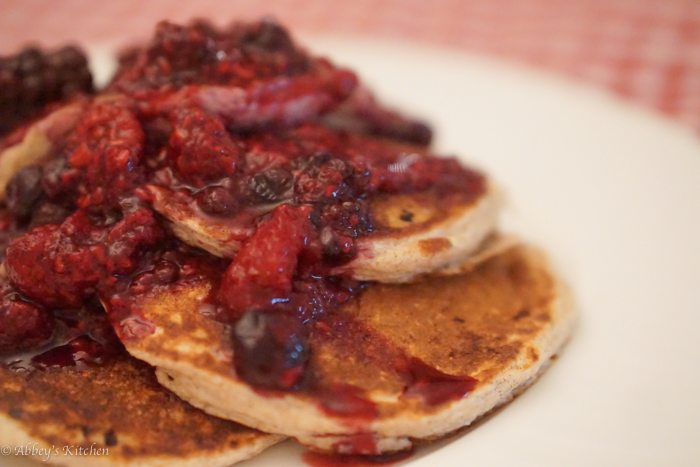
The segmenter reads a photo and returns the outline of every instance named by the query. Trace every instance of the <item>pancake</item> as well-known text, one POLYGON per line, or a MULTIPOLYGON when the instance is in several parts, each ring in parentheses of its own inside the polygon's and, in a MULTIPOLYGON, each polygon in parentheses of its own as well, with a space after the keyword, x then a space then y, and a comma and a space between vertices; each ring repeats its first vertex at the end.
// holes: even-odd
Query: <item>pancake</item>
POLYGON ((57 367, 25 373, 0 368, 0 445, 14 447, 36 445, 34 459, 65 465, 174 466, 208 465, 225 466, 251 457, 280 440, 279 436, 265 434, 232 422, 212 417, 184 402, 158 384, 152 368, 125 353, 101 365, 79 367, 57 367), (69 446, 70 451, 64 451, 64 446, 69 446), (81 448, 85 454, 78 454, 81 448))
POLYGON ((500 204, 499 196, 493 186, 488 186, 485 192, 469 202, 457 203, 444 202, 438 194, 431 192, 383 197, 375 201, 371 208, 379 232, 358 240, 358 257, 335 271, 346 273, 358 280, 369 280, 387 283, 400 283, 409 282, 421 275, 441 270, 448 270, 467 261, 469 257, 477 252, 482 244, 496 228, 500 204))
POLYGON ((0 197, 11 216, 0 225, 8 280, 1 311, 0 352, 36 352, 26 372, 4 369, 0 390, 1 441, 17 446, 34 440, 41 445, 89 447, 93 457, 73 456, 61 461, 79 464, 159 465, 226 464, 246 458, 287 435, 317 450, 347 454, 376 455, 409 449, 416 440, 432 440, 469 424, 531 383, 565 340, 573 319, 567 293, 540 254, 495 233, 500 198, 488 177, 450 157, 436 157, 427 147, 432 134, 425 125, 381 106, 368 91, 357 90, 355 73, 304 53, 279 24, 263 21, 219 30, 202 21, 183 26, 160 22, 154 40, 125 57, 107 90, 88 100, 66 105, 0 141, 0 197), (152 366, 112 351, 125 349, 134 357, 152 366), (85 324, 100 321, 96 334, 85 324))
POLYGON ((373 455, 411 448, 414 441, 435 439, 469 424, 531 383, 565 342, 574 321, 569 294, 538 251, 519 245, 491 258, 468 273, 442 277, 431 277, 406 285, 375 285, 347 304, 312 324, 309 336, 311 354, 303 384, 293 392, 255 388, 237 376, 233 363, 234 354, 228 327, 205 316, 206 301, 213 284, 206 279, 143 296, 136 306, 141 317, 152 325, 154 332, 123 340, 129 353, 157 367, 158 381, 184 399, 207 412, 269 432, 288 435, 317 450, 373 455))
POLYGON ((500 209, 500 195, 488 177, 473 169, 461 166, 455 159, 435 157, 425 148, 376 137, 333 130, 313 123, 298 128, 274 133, 266 132, 235 139, 245 154, 242 173, 254 173, 253 178, 275 171, 287 174, 288 179, 277 192, 269 185, 255 186, 254 193, 268 196, 263 200, 241 201, 247 207, 222 216, 207 213, 198 200, 199 193, 187 188, 168 186, 171 180, 157 181, 146 186, 150 204, 166 221, 172 233, 185 243, 202 249, 217 257, 232 258, 255 232, 255 223, 281 204, 307 205, 319 211, 328 203, 336 205, 339 225, 345 214, 339 206, 349 204, 359 218, 359 228, 339 227, 337 231, 354 230, 350 235, 355 243, 356 256, 331 272, 358 279, 392 283, 410 281, 415 277, 440 269, 449 268, 464 262, 495 229, 500 209), (306 174, 318 169, 333 195, 317 198, 319 184, 305 183, 306 174), (371 190, 358 186, 373 185, 371 190))
MULTIPOLYGON (((360 280, 373 280, 381 282, 408 282, 417 276, 442 269, 447 270, 466 261, 496 228, 499 204, 498 196, 491 186, 478 199, 467 202, 448 204, 441 203, 437 194, 431 192, 381 197, 371 204, 371 210, 378 231, 358 240, 358 257, 334 271, 360 280)), ((204 215, 186 199, 181 201, 164 187, 150 186, 154 209, 167 219, 173 233, 185 243, 202 249, 216 256, 227 258, 233 257, 247 238, 251 235, 252 227, 223 218, 217 218, 204 215)))

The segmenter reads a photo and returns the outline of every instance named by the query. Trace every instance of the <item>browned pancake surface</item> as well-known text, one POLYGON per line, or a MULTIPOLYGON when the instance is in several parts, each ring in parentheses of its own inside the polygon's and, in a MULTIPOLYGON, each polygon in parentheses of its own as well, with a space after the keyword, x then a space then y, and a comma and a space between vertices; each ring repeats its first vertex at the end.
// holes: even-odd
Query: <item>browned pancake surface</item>
POLYGON ((512 360, 527 342, 545 327, 550 319, 549 306, 553 296, 553 282, 549 273, 528 263, 522 250, 515 249, 482 265, 472 274, 431 278, 415 284, 393 285, 377 285, 362 295, 356 304, 347 310, 357 319, 378 332, 384 338, 415 356, 447 373, 459 375, 470 374, 485 383, 492 372, 512 360))
MULTIPOLYGON (((372 391, 400 394, 405 386, 405 379, 395 366, 395 362, 406 356, 416 357, 430 366, 450 375, 466 375, 476 378, 479 384, 485 384, 507 367, 524 351, 533 363, 538 359, 537 350, 528 344, 550 324, 549 308, 554 297, 553 279, 546 270, 534 267, 523 250, 514 249, 485 263, 472 273, 454 276, 429 278, 414 284, 392 285, 378 284, 368 290, 354 302, 339 311, 350 319, 342 319, 342 329, 316 334, 317 347, 311 364, 316 376, 326 381, 344 381, 372 391)), ((409 405, 414 410, 431 410, 415 401, 404 400, 403 406, 409 405)), ((393 413, 398 407, 385 406, 386 414, 393 413)))
POLYGON ((385 196, 379 196, 371 202, 370 208, 375 227, 375 231, 368 236, 369 239, 386 238, 395 238, 427 231, 440 224, 464 215, 467 210, 485 196, 484 192, 476 193, 465 193, 459 192, 443 193, 429 190, 424 192, 385 196))
POLYGON ((267 435, 235 423, 210 416, 184 402, 158 384, 152 368, 130 357, 124 356, 103 365, 82 368, 68 367, 22 373, 0 368, 0 412, 17 421, 32 438, 48 445, 103 448, 109 448, 110 457, 125 459, 159 457, 185 457, 221 453, 244 446, 267 435))
MULTIPOLYGON (((311 336, 312 356, 308 371, 313 389, 302 388, 294 395, 318 402, 320 388, 332 389, 338 385, 351 384, 373 395, 384 394, 378 405, 380 416, 405 411, 431 412, 438 407, 422 402, 420 398, 405 398, 401 396, 406 387, 405 375, 396 363, 414 357, 447 374, 474 377, 481 386, 507 368, 524 353, 533 364, 538 358, 534 342, 538 335, 550 326, 550 308, 555 297, 554 281, 545 265, 533 260, 531 251, 524 248, 515 248, 488 261, 469 274, 447 277, 428 278, 418 283, 403 285, 374 285, 354 301, 313 325, 311 336)), ((151 297, 143 303, 142 314, 158 328, 155 334, 138 341, 127 342, 127 347, 175 361, 186 361, 201 369, 236 380, 227 328, 204 315, 202 304, 212 285, 204 280, 201 284, 172 288, 168 293, 151 297)))

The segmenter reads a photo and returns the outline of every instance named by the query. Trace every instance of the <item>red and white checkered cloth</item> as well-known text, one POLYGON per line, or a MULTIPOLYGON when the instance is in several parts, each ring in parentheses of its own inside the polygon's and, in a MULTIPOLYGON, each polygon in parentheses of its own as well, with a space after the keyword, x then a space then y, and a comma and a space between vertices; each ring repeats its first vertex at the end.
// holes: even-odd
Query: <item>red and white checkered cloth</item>
POLYGON ((187 1, 151 0, 90 1, 82 0, 0 0, 0 53, 10 52, 31 40, 50 47, 67 42, 92 43, 124 43, 148 36, 155 21, 166 18, 182 22, 194 17, 208 17, 218 22, 272 15, 294 29, 315 32, 353 33, 431 42, 470 51, 492 54, 534 64, 605 87, 619 94, 663 112, 700 130, 700 0, 431 0, 348 0, 344 1, 312 0, 191 0, 187 1))

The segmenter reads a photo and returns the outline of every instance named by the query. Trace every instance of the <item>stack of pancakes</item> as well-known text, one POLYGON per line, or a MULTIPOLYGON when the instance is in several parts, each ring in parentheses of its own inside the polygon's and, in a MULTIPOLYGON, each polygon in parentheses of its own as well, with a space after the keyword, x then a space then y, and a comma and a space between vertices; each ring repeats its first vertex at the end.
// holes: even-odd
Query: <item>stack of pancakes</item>
MULTIPOLYGON (((49 461, 77 465, 226 465, 248 458, 288 436, 311 449, 330 453, 374 456, 411 449, 416 442, 435 440, 466 426, 519 393, 536 379, 566 340, 574 321, 569 294, 540 251, 498 232, 499 197, 492 183, 486 179, 485 188, 470 198, 447 201, 431 191, 377 197, 370 202, 375 231, 358 239, 358 255, 329 273, 367 282, 365 290, 315 323, 308 333, 310 353, 304 384, 289 391, 259 389, 236 373, 230 327, 205 313, 216 279, 203 274, 198 280, 182 280, 139 296, 134 306, 153 331, 122 340, 125 351, 102 364, 55 367, 25 371, 7 367, 0 368, 0 444, 18 446, 33 442, 45 448, 58 449, 49 461), (83 447, 89 453, 80 456, 62 446, 83 447)), ((327 113, 318 123, 334 130, 376 135, 377 140, 414 147, 417 154, 425 151, 430 135, 425 126, 379 106, 360 89, 340 106, 327 113)), ((178 239, 218 257, 236 257, 225 225, 175 209, 156 194, 155 209, 178 239)), ((18 144, 0 146, 0 189, 17 170, 41 158, 50 145, 43 127, 51 116, 30 127, 18 144)))

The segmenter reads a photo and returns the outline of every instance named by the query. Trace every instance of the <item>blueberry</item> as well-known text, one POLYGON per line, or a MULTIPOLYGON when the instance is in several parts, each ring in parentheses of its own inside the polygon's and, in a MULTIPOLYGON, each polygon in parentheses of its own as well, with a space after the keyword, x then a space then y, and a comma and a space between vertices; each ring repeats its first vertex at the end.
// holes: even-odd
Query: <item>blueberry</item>
POLYGON ((213 215, 226 215, 234 213, 236 211, 237 205, 236 201, 232 193, 226 188, 219 186, 204 188, 196 196, 197 204, 205 213, 213 215))
POLYGON ((31 213, 32 208, 43 192, 41 183, 42 169, 37 166, 29 166, 22 169, 15 174, 9 182, 6 188, 6 204, 9 211, 13 214, 19 217, 24 217, 31 213))
POLYGON ((309 351, 303 324, 295 317, 279 311, 258 311, 253 310, 245 312, 235 325, 233 330, 234 360, 236 371, 241 378, 254 385, 265 388, 287 390, 292 389, 298 385, 303 377, 309 355, 309 351))
POLYGON ((174 263, 165 259, 157 261, 154 267, 153 273, 160 284, 169 284, 174 282, 178 279, 179 275, 179 267, 174 263))

